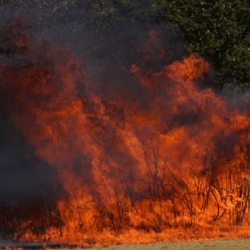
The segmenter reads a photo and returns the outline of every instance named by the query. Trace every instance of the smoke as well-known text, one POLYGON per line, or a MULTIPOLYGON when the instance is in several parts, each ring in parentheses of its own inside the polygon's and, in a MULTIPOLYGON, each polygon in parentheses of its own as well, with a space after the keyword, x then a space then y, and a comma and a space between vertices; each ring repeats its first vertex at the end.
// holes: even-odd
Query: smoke
MULTIPOLYGON (((23 135, 21 129, 16 127, 13 115, 15 109, 15 116, 25 116, 23 107, 15 107, 15 98, 22 98, 18 94, 22 87, 12 83, 14 77, 16 82, 22 71, 29 71, 30 67, 43 66, 56 75, 63 75, 62 68, 57 67, 58 60, 64 61, 67 54, 64 49, 59 49, 62 55, 56 58, 48 54, 56 49, 55 43, 68 44, 73 53, 81 56, 83 60, 83 68, 92 75, 99 63, 106 66, 99 67, 100 71, 95 74, 93 80, 99 86, 88 86, 89 90, 95 90, 95 94, 101 94, 105 97, 115 101, 120 92, 130 92, 132 103, 140 92, 141 104, 148 93, 143 93, 142 87, 133 81, 129 69, 132 63, 141 64, 143 59, 141 50, 145 47, 148 37, 148 29, 139 25, 131 24, 126 29, 117 27, 112 31, 100 42, 92 35, 90 30, 85 25, 70 34, 63 42, 55 34, 56 29, 62 36, 68 32, 61 22, 48 29, 38 25, 28 8, 14 14, 9 10, 2 14, 0 47, 1 73, 1 104, 0 171, 0 205, 26 203, 38 201, 42 197, 44 190, 49 190, 52 200, 63 190, 55 171, 48 163, 40 159, 35 154, 35 148, 28 144, 23 135), (114 82, 112 86, 108 86, 103 83, 114 82), (39 41, 34 39, 43 34, 39 41), (43 42, 40 40, 48 40, 43 42)), ((167 65, 178 59, 183 55, 183 41, 171 32, 171 26, 161 25, 153 25, 152 29, 161 30, 162 45, 167 44, 168 53, 160 60, 153 58, 150 65, 144 65, 151 68, 153 72, 159 71, 162 65, 167 65)), ((73 18, 71 22, 78 21, 85 10, 74 9, 70 12, 73 18)), ((79 80, 78 85, 82 96, 86 91, 86 86, 79 80)), ((60 87, 55 84, 53 88, 54 93, 60 87)), ((34 97, 36 102, 41 102, 38 95, 34 97)), ((47 84, 53 84, 54 78, 47 81, 47 84)), ((28 105, 25 101, 21 102, 24 106, 28 105)), ((26 123, 27 129, 37 129, 31 128, 26 123)), ((28 7, 34 10, 34 5, 28 7)), ((145 108, 149 104, 144 104, 145 108)))
MULTIPOLYGON (((86 104, 85 112, 94 116, 91 122, 95 123, 96 109, 89 100, 90 93, 101 97, 103 106, 110 110, 109 117, 114 116, 118 127, 123 125, 125 117, 124 110, 135 114, 136 110, 153 111, 164 109, 174 101, 173 92, 167 92, 159 80, 154 82, 154 73, 158 73, 165 67, 184 58, 184 46, 188 44, 181 35, 177 33, 177 28, 169 24, 151 24, 149 28, 139 24, 128 22, 127 27, 117 25, 113 30, 103 36, 94 36, 88 27, 84 25, 68 35, 62 23, 55 25, 40 36, 42 27, 34 31, 36 24, 33 16, 27 14, 3 21, 0 30, 0 72, 1 76, 0 89, 1 120, 0 157, 0 205, 12 203, 33 203, 40 200, 45 189, 51 193, 51 202, 62 193, 66 193, 57 176, 57 171, 51 167, 51 162, 45 162, 33 146, 36 141, 28 141, 25 137, 31 130, 33 134, 40 133, 39 123, 32 123, 38 127, 30 127, 25 117, 33 115, 28 112, 31 105, 51 108, 56 101, 60 100, 59 105, 63 105, 71 97, 77 96, 86 104), (152 88, 145 88, 133 74, 137 69, 130 66, 135 65, 143 72, 149 72, 143 76, 146 84, 153 84, 152 88), (28 83, 29 77, 40 82, 43 74, 45 77, 41 84, 48 86, 42 94, 39 90, 43 90, 38 83, 28 83), (18 84, 24 74, 26 78, 27 85, 23 86, 18 84), (26 127, 18 127, 14 121, 21 121, 26 127), (65 35, 63 41, 60 36, 55 36, 55 31, 65 35), (29 72, 36 75, 28 76, 29 72), (37 87, 37 91, 33 89, 37 87)), ((157 130, 164 135, 168 129, 185 125, 191 126, 203 119, 202 112, 196 109, 197 105, 196 100, 189 100, 180 106, 178 115, 171 113, 159 112, 157 130)), ((111 156, 118 163, 125 166, 128 162, 122 162, 123 158, 128 158, 126 150, 120 150, 121 145, 114 138, 119 141, 119 135, 109 127, 98 125, 98 119, 95 124, 100 127, 101 136, 99 144, 103 144, 106 154, 111 156)), ((83 178, 87 179, 91 176, 89 156, 70 157, 59 154, 55 158, 59 165, 75 162, 74 167, 75 174, 84 173, 83 178), (78 167, 84 163, 84 169, 78 167)), ((214 88, 217 78, 217 73, 210 67, 210 72, 205 74, 202 78, 195 80, 201 90, 209 87, 214 88)), ((139 138, 151 137, 152 132, 146 127, 137 131, 139 138), (143 137, 139 135, 143 133, 143 137)), ((78 20, 85 11, 82 9, 71 11, 74 21, 78 20)), ((47 149, 56 154, 53 148, 49 148, 49 141, 44 141, 43 151, 47 149)), ((176 86, 176 81, 167 79, 169 86, 176 86)), ((225 137, 225 144, 229 148, 233 146, 227 142, 225 137)), ((78 140, 74 136, 71 140, 78 140)), ((237 96, 238 101, 241 96, 237 96)), ((94 135, 98 137, 98 132, 94 135)), ((238 141, 234 139, 234 144, 238 141)))
MULTIPOLYGON (((1 101, 1 110, 0 155, 0 206, 12 204, 16 205, 29 204, 39 204, 39 202, 44 202, 44 192, 50 193, 47 202, 55 201, 55 197, 59 197, 60 193, 65 193, 62 186, 57 178, 57 174, 51 166, 46 162, 38 158, 35 154, 35 148, 28 144, 23 136, 22 132, 16 125, 14 116, 25 116, 25 107, 30 102, 25 103, 25 99, 22 103, 23 107, 16 107, 15 98, 21 98, 18 92, 22 93, 25 86, 18 85, 18 79, 33 66, 41 66, 49 67, 48 62, 54 63, 49 58, 41 53, 49 49, 49 42, 38 42, 32 39, 32 29, 29 18, 27 17, 13 18, 6 21, 1 27, 0 52, 0 57, 1 63, 0 72, 2 77, 0 85, 1 91, 0 95, 1 101)), ((36 102, 40 102, 39 95, 34 96, 36 102)), ((25 125, 29 128, 29 123, 25 125)))

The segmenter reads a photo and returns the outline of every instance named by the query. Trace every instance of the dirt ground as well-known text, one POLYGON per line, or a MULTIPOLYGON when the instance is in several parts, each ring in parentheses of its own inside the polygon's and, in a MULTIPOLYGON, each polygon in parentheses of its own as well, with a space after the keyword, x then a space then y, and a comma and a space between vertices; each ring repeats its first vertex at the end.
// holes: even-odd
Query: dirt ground
MULTIPOLYGON (((130 244, 118 245, 114 245, 107 247, 96 247, 88 248, 86 249, 97 250, 246 250, 250 249, 250 239, 243 239, 229 240, 225 239, 227 240, 202 241, 194 242, 184 242, 172 243, 162 242, 158 243, 140 244, 130 244)), ((76 248, 74 249, 70 249, 73 250, 79 250, 83 248, 76 248)), ((62 250, 70 250, 66 248, 62 250)))

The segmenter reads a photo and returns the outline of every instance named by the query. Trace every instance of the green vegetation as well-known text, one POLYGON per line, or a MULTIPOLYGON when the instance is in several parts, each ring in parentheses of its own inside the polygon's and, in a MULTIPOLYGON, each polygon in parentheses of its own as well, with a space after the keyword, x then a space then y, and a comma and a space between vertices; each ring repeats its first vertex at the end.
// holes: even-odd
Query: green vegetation
POLYGON ((225 90, 229 88, 237 90, 245 90, 250 84, 250 2, 247 0, 154 0, 161 6, 163 10, 164 19, 168 22, 176 24, 180 28, 189 44, 186 48, 187 54, 197 53, 202 56, 205 55, 210 59, 214 67, 218 72, 218 87, 222 88, 225 90), (233 79, 234 83, 224 81, 229 78, 233 79))

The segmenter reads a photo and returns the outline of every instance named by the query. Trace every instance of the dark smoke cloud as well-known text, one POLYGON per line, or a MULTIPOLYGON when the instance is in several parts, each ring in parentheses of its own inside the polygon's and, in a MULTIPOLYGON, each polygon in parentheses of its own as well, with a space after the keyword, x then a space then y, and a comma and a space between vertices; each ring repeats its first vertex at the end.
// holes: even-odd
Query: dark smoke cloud
MULTIPOLYGON (((55 170, 47 163, 40 160, 35 156, 35 149, 28 146, 21 132, 16 127, 13 121, 9 116, 10 111, 12 105, 8 95, 6 96, 1 90, 0 97, 0 105, 1 109, 0 122, 0 211, 7 205, 21 205, 38 204, 44 201, 46 192, 47 202, 55 202, 55 197, 59 197, 59 193, 64 193, 56 174, 55 170)), ((37 36, 34 32, 34 18, 27 15, 27 9, 23 16, 18 13, 13 14, 10 9, 1 15, 2 19, 0 30, 0 56, 1 62, 0 73, 2 70, 3 65, 15 69, 19 69, 28 67, 34 63, 36 59, 29 53, 36 45, 36 41, 30 38, 37 36), (25 46, 19 46, 20 39, 23 35, 26 39, 25 46)), ((5 89, 9 87, 7 82, 0 82, 0 90, 5 89)), ((46 48, 41 46, 36 49, 39 54, 46 48)), ((43 56, 40 56, 40 64, 45 63, 43 56)), ((49 43, 44 43, 44 46, 49 45, 49 43)), ((11 88, 7 91, 12 91, 11 88)), ((78 18, 77 14, 75 17, 78 18)))
POLYGON ((19 203, 24 201, 24 197, 27 203, 32 199, 32 202, 43 195, 43 191, 47 189, 50 185, 52 180, 55 181, 56 177, 49 165, 44 162, 39 161, 34 154, 34 149, 27 147, 25 141, 20 132, 16 131, 15 127, 11 120, 7 117, 2 115, 1 117, 0 154, 0 204, 19 203))
MULTIPOLYGON (((0 45, 1 63, 18 69, 32 65, 39 57, 40 62, 46 64, 45 58, 42 51, 46 54, 46 50, 55 43, 68 44, 73 52, 82 58, 83 68, 89 75, 92 82, 88 90, 102 96, 103 102, 107 100, 118 102, 116 113, 123 119, 123 110, 119 106, 119 97, 128 99, 124 108, 129 111, 135 103, 140 109, 149 110, 155 100, 156 96, 162 95, 164 100, 168 94, 158 84, 153 92, 143 88, 130 71, 131 65, 135 64, 143 70, 148 71, 149 75, 161 71, 163 67, 171 64, 177 60, 182 60, 183 56, 187 56, 184 52, 184 47, 187 43, 176 27, 165 24, 152 24, 149 29, 142 25, 128 22, 126 26, 118 26, 103 36, 93 35, 87 25, 83 23, 82 27, 68 34, 64 26, 63 19, 52 27, 44 27, 37 25, 35 17, 28 8, 21 14, 16 14, 14 19, 7 15, 2 19, 0 45), (157 54, 159 47, 154 47, 154 43, 150 44, 153 52, 148 52, 150 60, 144 61, 145 53, 144 48, 148 46, 149 34, 151 30, 159 31, 160 46, 164 51, 164 55, 161 59, 157 54), (26 46, 21 51, 17 44, 23 34, 27 37, 26 46), (43 40, 49 39, 51 41, 38 46, 36 40, 31 37, 43 40), (39 55, 35 58, 29 53, 35 46, 39 55), (56 29, 61 36, 56 35, 56 29)), ((28 146, 20 131, 17 130, 8 112, 11 106, 10 100, 1 94, 0 103, 1 107, 0 158, 0 205, 28 201, 33 202, 37 197, 38 201, 44 189, 49 191, 53 200, 60 190, 63 192, 59 182, 56 178, 56 173, 47 163, 40 160, 35 156, 35 149, 28 146)), ((189 122, 188 117, 193 121, 192 110, 187 108, 181 112, 181 117, 173 117, 172 121, 175 125, 189 122)), ((71 21, 77 21, 84 13, 85 9, 73 8, 69 10, 71 21)), ((125 156, 114 150, 114 145, 106 140, 107 152, 117 155, 117 159, 125 156)), ((216 73, 215 72, 204 80, 198 80, 205 86, 212 85, 216 78, 216 73)), ((82 95, 86 95, 86 89, 80 80, 78 84, 82 95)), ((5 88, 6 82, 0 82, 1 88, 5 88)), ((51 63, 57 63, 52 58, 51 63)))

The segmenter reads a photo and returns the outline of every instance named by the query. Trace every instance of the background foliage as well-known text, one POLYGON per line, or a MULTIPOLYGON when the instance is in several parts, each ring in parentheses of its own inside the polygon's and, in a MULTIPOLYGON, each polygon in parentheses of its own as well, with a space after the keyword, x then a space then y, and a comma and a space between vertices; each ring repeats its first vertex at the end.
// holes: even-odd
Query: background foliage
POLYGON ((171 0, 155 0, 163 8, 164 18, 167 22, 175 23, 181 29, 189 43, 185 50, 190 54, 195 53, 208 57, 212 62, 214 67, 218 72, 218 87, 228 89, 243 90, 249 88, 250 82, 250 1, 246 0, 171 0))

